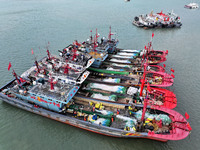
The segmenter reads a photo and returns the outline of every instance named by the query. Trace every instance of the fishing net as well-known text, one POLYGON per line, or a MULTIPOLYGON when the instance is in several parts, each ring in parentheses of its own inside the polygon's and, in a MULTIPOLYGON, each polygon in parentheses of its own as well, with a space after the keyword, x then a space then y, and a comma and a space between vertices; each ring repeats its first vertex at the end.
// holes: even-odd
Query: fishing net
POLYGON ((100 113, 106 117, 112 117, 110 116, 114 115, 114 113, 110 111, 106 110, 99 110, 95 109, 95 113, 96 112, 100 113))
POLYGON ((127 68, 132 68, 134 66, 130 65, 125 65, 113 63, 110 65, 114 66, 127 68))
POLYGON ((120 86, 115 86, 102 84, 94 83, 90 83, 90 85, 89 83, 87 87, 91 89, 91 88, 103 90, 108 91, 114 92, 122 94, 125 94, 126 92, 126 87, 120 86))
POLYGON ((118 52, 117 55, 130 56, 136 56, 138 54, 136 53, 130 53, 122 52, 118 52))
POLYGON ((115 95, 111 95, 107 96, 103 95, 100 93, 94 93, 90 96, 93 98, 106 100, 113 101, 117 101, 117 96, 115 95))
POLYGON ((128 96, 129 95, 133 95, 137 93, 138 91, 138 89, 134 87, 129 87, 127 91, 128 96))
POLYGON ((137 120, 133 118, 128 117, 120 115, 116 115, 116 118, 120 120, 122 120, 126 122, 124 128, 126 131, 127 129, 132 131, 133 133, 135 131, 135 127, 137 123, 137 120))
POLYGON ((115 62, 128 63, 132 63, 128 60, 124 60, 116 59, 112 58, 114 59, 110 59, 110 61, 115 62))
POLYGON ((100 124, 104 126, 110 126, 110 119, 100 118, 95 118, 93 117, 97 115, 89 115, 88 117, 88 121, 92 122, 92 123, 100 125, 98 124, 100 124), (94 119, 93 120, 93 118, 94 118, 94 119), (94 120, 95 119, 97 120, 94 120))
POLYGON ((126 71, 123 69, 116 69, 111 67, 107 67, 109 68, 106 68, 106 70, 119 71, 126 71))
POLYGON ((140 50, 135 50, 125 49, 120 51, 125 52, 131 52, 140 53, 142 51, 140 50))
MULTIPOLYGON (((153 120, 155 118, 156 121, 158 121, 162 120, 163 125, 168 125, 172 122, 170 118, 168 118, 170 117, 164 114, 151 114, 148 112, 146 112, 145 115, 145 119, 150 118, 148 119, 153 120)), ((137 120, 141 120, 142 114, 142 110, 140 110, 136 112, 132 112, 132 114, 134 114, 137 119, 137 120)))
POLYGON ((133 56, 129 56, 117 55, 112 55, 112 57, 120 58, 133 59, 133 56))
POLYGON ((116 83, 120 83, 121 79, 119 78, 106 78, 108 79, 103 79, 103 81, 107 82, 116 83))

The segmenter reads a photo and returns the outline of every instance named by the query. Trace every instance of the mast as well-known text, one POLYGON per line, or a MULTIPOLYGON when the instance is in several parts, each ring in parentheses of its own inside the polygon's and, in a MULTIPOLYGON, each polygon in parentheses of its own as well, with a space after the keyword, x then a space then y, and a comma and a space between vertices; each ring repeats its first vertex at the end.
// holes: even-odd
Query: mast
POLYGON ((54 87, 53 78, 50 79, 51 90, 54 90, 54 87))
POLYGON ((67 66, 65 68, 64 73, 67 74, 69 73, 69 65, 67 63, 67 66))
POLYGON ((33 48, 31 48, 31 52, 33 56, 34 55, 36 67, 37 67, 39 74, 40 72, 40 71, 38 63, 36 57, 34 53, 33 48))
POLYGON ((142 123, 144 121, 145 113, 146 113, 147 101, 146 97, 145 96, 144 102, 142 115, 141 119, 142 123))
POLYGON ((143 77, 141 81, 141 87, 140 92, 140 96, 142 96, 142 94, 145 82, 145 74, 146 68, 146 64, 144 64, 144 70, 143 77))
POLYGON ((93 46, 94 50, 95 52, 96 50, 97 45, 96 41, 96 37, 94 37, 94 48, 93 46))
POLYGON ((40 73, 40 71, 38 63, 36 59, 35 58, 35 63, 39 73, 40 73))
POLYGON ((47 48, 47 52, 46 50, 48 57, 48 59, 51 60, 50 53, 48 49, 47 48))
POLYGON ((14 77, 15 77, 19 85, 20 85, 20 82, 18 78, 16 73, 15 72, 13 68, 13 72, 12 72, 14 77))
POLYGON ((97 27, 96 30, 96 44, 98 40, 98 36, 99 38, 97 31, 97 27))
POLYGON ((93 39, 92 36, 92 30, 90 31, 91 33, 90 40, 91 44, 93 39))
MULTIPOLYGON (((17 76, 17 75, 14 70, 14 68, 12 73, 13 75, 16 79, 19 85, 22 86, 20 85, 20 81, 17 76)), ((8 69, 9 72, 11 67, 12 67, 11 62, 9 62, 8 69)))
POLYGON ((75 53, 77 52, 76 48, 73 48, 73 56, 72 61, 74 61, 74 60, 78 54, 75 53))
POLYGON ((151 51, 151 47, 153 51, 152 41, 153 42, 154 33, 152 33, 152 37, 150 43, 150 49, 149 53, 151 51))
POLYGON ((111 27, 110 25, 109 30, 108 40, 111 41, 111 34, 112 36, 111 31, 111 27))

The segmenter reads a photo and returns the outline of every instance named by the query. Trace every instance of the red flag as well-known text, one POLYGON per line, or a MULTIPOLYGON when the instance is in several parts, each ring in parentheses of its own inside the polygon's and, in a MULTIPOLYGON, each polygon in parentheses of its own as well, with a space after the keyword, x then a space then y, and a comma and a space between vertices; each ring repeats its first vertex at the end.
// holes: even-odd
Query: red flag
POLYGON ((171 75, 174 79, 175 77, 175 75, 171 73, 171 75))
POLYGON ((145 46, 145 51, 147 48, 145 44, 145 46))
POLYGON ((166 50, 167 55, 168 54, 168 50, 166 50))
POLYGON ((189 123, 186 124, 190 132, 192 129, 189 123))
POLYGON ((10 70, 11 66, 11 62, 9 62, 8 68, 8 72, 10 70))
POLYGON ((191 117, 189 115, 186 111, 185 113, 185 118, 188 119, 191 117))
POLYGON ((150 93, 151 89, 149 83, 147 83, 147 89, 150 93))
POLYGON ((32 47, 31 50, 32 56, 34 54, 33 49, 32 47))
POLYGON ((167 67, 165 66, 167 65, 163 64, 164 67, 167 67))
POLYGON ((89 31, 92 32, 92 30, 89 31))
POLYGON ((171 72, 175 73, 174 72, 174 69, 171 68, 171 72))
POLYGON ((154 33, 152 33, 152 39, 154 37, 154 33))

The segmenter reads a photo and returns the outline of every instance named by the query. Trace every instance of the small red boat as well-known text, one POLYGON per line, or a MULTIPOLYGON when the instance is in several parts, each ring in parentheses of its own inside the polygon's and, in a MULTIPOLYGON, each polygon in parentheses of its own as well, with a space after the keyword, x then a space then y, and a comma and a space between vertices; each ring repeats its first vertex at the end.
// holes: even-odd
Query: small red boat
POLYGON ((152 50, 149 52, 149 56, 150 55, 163 56, 164 56, 164 57, 168 55, 168 50, 164 51, 165 50, 152 50))
POLYGON ((147 65, 148 64, 155 65, 156 64, 165 62, 167 60, 165 56, 153 55, 148 55, 147 65))

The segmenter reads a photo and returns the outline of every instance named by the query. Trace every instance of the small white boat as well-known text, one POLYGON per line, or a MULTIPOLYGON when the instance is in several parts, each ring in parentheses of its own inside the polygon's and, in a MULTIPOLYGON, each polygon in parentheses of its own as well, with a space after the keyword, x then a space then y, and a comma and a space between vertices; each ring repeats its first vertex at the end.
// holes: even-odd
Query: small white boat
POLYGON ((199 8, 199 5, 196 3, 189 3, 189 4, 184 6, 185 8, 194 9, 199 8))

